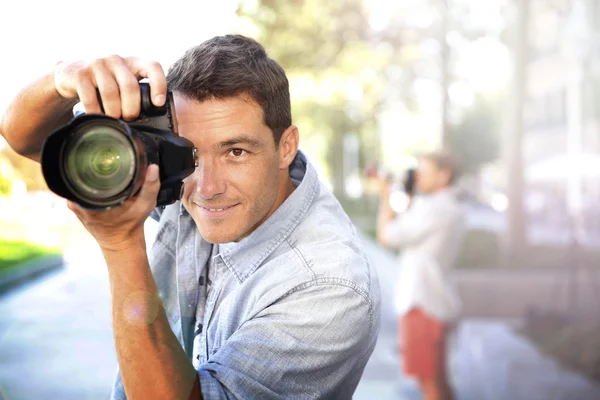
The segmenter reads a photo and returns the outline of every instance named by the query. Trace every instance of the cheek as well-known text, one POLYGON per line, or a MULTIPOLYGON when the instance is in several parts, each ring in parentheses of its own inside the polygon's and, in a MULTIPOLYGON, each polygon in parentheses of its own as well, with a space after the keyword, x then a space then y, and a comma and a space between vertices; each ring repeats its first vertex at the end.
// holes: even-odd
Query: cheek
POLYGON ((264 211, 261 209, 270 208, 277 195, 278 177, 277 170, 266 168, 259 171, 253 171, 253 173, 245 177, 244 181, 239 184, 244 186, 239 188, 250 201, 253 205, 251 206, 257 211, 264 211))
POLYGON ((183 189, 182 196, 181 200, 185 203, 186 203, 189 197, 193 192, 195 188, 195 182, 191 179, 187 178, 189 179, 184 180, 183 183, 183 189))

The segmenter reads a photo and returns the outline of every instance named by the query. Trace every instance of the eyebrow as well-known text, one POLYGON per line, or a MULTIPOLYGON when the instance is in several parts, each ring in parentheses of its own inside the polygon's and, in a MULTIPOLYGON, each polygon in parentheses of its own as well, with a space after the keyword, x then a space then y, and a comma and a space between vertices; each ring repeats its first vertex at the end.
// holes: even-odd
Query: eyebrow
POLYGON ((250 146, 255 148, 259 148, 264 147, 264 144, 260 141, 249 136, 245 134, 241 134, 228 140, 218 143, 214 148, 225 148, 241 144, 246 144, 250 146))

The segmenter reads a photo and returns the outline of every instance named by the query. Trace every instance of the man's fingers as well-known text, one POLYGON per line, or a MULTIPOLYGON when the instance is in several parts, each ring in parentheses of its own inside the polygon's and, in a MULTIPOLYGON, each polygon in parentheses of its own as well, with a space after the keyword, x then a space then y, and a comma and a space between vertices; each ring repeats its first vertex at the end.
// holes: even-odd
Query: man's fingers
POLYGON ((139 117, 141 105, 141 97, 138 80, 127 64, 124 59, 118 56, 112 56, 107 61, 109 64, 119 88, 121 101, 121 115, 124 120, 133 120, 139 117))
POLYGON ((91 81, 87 78, 81 78, 78 83, 76 87, 77 94, 84 107, 86 113, 102 113, 97 93, 96 88, 91 81))
POLYGON ((90 63, 82 61, 58 64, 55 69, 55 88, 65 99, 77 96, 84 106, 86 113, 101 113, 103 108, 105 114, 114 118, 122 118, 128 120, 132 120, 138 117, 140 112, 141 95, 139 88, 139 79, 145 78, 149 80, 152 103, 156 106, 161 106, 165 104, 167 91, 166 77, 162 67, 158 62, 142 60, 136 57, 123 58, 116 55, 105 58, 98 59, 90 63))
POLYGON ((82 210, 81 209, 75 202, 71 201, 67 201, 67 206, 76 216, 79 220, 83 222, 82 219, 82 213, 81 215, 82 210))
POLYGON ((150 210, 156 206, 157 196, 160 189, 159 170, 158 166, 156 164, 152 164, 146 168, 146 173, 145 180, 141 189, 138 196, 142 202, 146 203, 151 204, 150 210))
POLYGON ((76 212, 76 211, 78 207, 75 203, 69 200, 67 202, 67 206, 71 211, 76 212))
POLYGON ((155 106, 161 106, 165 103, 167 91, 166 77, 162 67, 157 61, 148 61, 142 60, 136 57, 130 57, 125 59, 125 60, 128 65, 130 70, 139 78, 148 78, 150 85, 151 95, 152 101, 155 106))
POLYGON ((98 60, 92 64, 92 68, 94 76, 101 98, 105 114, 114 118, 121 118, 121 100, 119 87, 113 75, 107 66, 104 60, 98 60))

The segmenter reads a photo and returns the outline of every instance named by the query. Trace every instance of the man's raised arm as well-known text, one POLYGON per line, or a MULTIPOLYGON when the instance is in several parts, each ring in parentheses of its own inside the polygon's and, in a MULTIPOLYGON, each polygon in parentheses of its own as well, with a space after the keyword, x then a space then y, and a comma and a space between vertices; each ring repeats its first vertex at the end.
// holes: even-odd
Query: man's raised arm
POLYGON ((105 113, 113 118, 134 119, 140 114, 140 94, 138 80, 142 78, 149 78, 152 100, 156 106, 162 106, 166 98, 166 81, 163 70, 159 63, 152 61, 145 61, 135 57, 122 58, 116 55, 88 62, 84 61, 64 62, 57 64, 52 72, 32 83, 20 91, 9 105, 0 121, 0 133, 17 153, 39 162, 41 148, 47 135, 60 126, 68 122, 72 116, 72 107, 80 100, 87 113, 103 113, 98 96, 99 91, 105 113))
POLYGON ((57 92, 54 82, 54 73, 50 73, 31 83, 18 93, 0 118, 0 133, 17 153, 39 162, 41 148, 46 136, 55 129, 69 121, 72 116, 72 109, 78 99, 66 99, 57 92))

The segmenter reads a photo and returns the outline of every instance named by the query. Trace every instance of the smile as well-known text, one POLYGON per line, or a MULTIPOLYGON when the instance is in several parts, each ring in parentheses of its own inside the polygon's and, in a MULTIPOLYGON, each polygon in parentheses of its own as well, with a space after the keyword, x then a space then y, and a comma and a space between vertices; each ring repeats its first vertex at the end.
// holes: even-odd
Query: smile
POLYGON ((229 214, 230 210, 236 207, 238 204, 228 206, 212 207, 208 207, 195 203, 195 204, 203 214, 209 217, 214 218, 220 218, 224 217, 229 214))
POLYGON ((218 212, 226 210, 230 208, 234 207, 234 205, 230 206, 228 206, 217 208, 211 208, 198 205, 202 208, 209 211, 214 212, 218 212))

